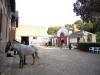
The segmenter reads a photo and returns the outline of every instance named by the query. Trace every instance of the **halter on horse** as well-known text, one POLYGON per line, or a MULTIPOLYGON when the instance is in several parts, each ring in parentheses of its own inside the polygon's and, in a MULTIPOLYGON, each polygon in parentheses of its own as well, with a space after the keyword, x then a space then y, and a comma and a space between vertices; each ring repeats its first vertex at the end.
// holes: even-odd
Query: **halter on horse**
POLYGON ((8 50, 12 49, 12 48, 17 51, 20 58, 20 68, 22 68, 25 62, 25 56, 28 55, 32 55, 33 59, 33 65, 35 63, 35 59, 38 59, 38 64, 39 62, 38 50, 36 46, 32 45, 26 45, 22 44, 15 40, 14 40, 11 42, 10 43, 7 50, 6 48, 5 51, 6 52, 8 52, 8 50))

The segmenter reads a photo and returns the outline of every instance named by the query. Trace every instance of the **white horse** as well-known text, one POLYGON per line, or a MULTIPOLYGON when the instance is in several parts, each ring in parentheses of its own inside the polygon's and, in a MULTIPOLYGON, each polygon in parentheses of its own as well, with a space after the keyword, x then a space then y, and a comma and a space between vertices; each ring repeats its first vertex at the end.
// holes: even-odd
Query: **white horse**
MULTIPOLYGON (((20 43, 15 40, 13 42, 12 40, 10 47, 9 45, 10 49, 12 48, 17 51, 20 58, 20 68, 22 68, 25 63, 25 56, 28 55, 32 55, 33 59, 33 65, 35 62, 35 60, 38 60, 38 64, 39 62, 38 49, 36 46, 32 45, 25 45, 20 43)), ((7 52, 7 51, 6 50, 6 52, 7 52)))

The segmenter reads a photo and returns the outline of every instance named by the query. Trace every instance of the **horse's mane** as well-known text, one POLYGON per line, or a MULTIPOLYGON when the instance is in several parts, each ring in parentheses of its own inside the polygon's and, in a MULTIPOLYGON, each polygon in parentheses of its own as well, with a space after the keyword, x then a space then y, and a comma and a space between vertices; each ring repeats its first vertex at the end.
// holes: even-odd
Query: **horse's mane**
POLYGON ((15 40, 12 41, 20 44, 21 44, 19 41, 15 40))

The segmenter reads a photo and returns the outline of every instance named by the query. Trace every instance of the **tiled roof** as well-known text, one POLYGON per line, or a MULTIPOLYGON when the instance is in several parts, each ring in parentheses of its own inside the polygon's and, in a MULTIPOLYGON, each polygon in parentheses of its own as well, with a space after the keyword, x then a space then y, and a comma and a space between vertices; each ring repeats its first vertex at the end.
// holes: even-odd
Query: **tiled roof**
POLYGON ((82 30, 78 30, 80 31, 75 32, 70 35, 70 37, 76 37, 80 36, 80 37, 90 34, 96 36, 95 34, 85 31, 82 30))

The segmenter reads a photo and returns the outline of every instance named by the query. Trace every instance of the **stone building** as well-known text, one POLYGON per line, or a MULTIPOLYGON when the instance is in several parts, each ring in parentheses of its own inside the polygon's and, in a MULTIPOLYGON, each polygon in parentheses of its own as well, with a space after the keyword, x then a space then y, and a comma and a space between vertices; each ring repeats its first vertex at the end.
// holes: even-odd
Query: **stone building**
POLYGON ((16 27, 18 27, 18 12, 16 12, 16 5, 15 0, 0 0, 0 51, 4 52, 5 46, 7 41, 15 39, 15 35, 16 27))
POLYGON ((87 43, 86 42, 90 43, 88 42, 95 43, 96 41, 96 35, 92 33, 82 30, 78 30, 80 31, 77 31, 71 34, 70 37, 70 43, 85 43, 83 42, 87 43))

